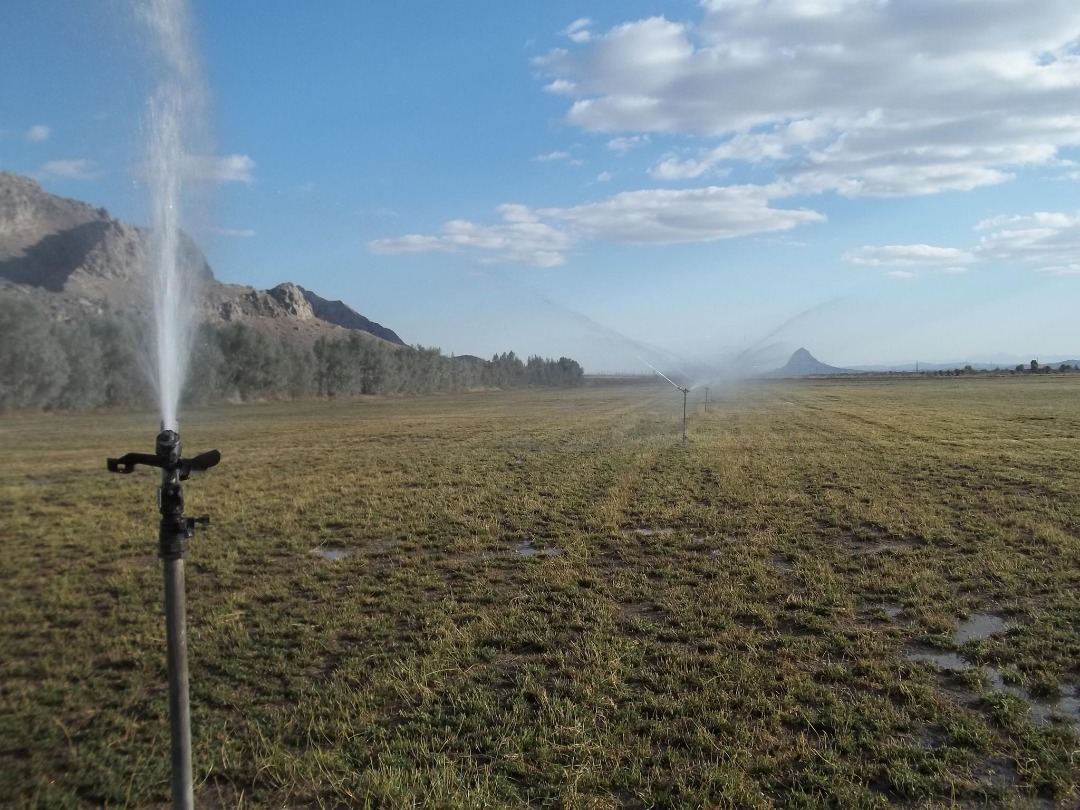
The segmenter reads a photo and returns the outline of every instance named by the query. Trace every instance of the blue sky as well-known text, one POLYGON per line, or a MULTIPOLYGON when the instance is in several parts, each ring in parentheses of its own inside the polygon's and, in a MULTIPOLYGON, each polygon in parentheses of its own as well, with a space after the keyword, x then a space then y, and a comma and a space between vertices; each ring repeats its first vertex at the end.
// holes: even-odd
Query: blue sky
MULTIPOLYGON (((192 34, 208 93, 213 147, 211 204, 191 221, 220 281, 265 287, 287 280, 345 302, 414 343, 485 356, 497 351, 576 357, 591 371, 640 370, 640 342, 715 366, 768 337, 764 365, 802 345, 835 365, 1080 356, 1080 165, 1080 5, 1073 0, 741 0, 504 3, 197 2, 191 3, 192 34)), ((0 8, 0 168, 34 175, 50 191, 106 206, 116 217, 147 221, 138 168, 145 151, 143 120, 155 73, 146 33, 124 0, 39 0, 0 8)), ((653 363, 678 363, 659 351, 653 363)))

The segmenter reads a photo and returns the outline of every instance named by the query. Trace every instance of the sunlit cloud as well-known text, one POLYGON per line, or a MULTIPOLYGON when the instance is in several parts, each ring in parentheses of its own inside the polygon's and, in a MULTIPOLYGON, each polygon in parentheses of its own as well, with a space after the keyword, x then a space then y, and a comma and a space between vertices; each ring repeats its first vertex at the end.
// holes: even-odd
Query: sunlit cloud
POLYGON ((576 43, 586 43, 592 39, 592 35, 588 29, 592 24, 592 20, 588 18, 580 18, 569 25, 562 33, 576 43))
POLYGON ((864 246, 843 255, 845 260, 854 264, 872 266, 923 265, 952 265, 975 261, 975 256, 969 252, 949 247, 937 247, 923 244, 912 245, 864 246))
POLYGON ((606 145, 607 149, 617 154, 622 155, 632 150, 645 145, 649 143, 650 139, 648 135, 636 135, 634 136, 622 136, 613 138, 608 141, 606 145))
POLYGON ((1057 165, 1064 149, 1080 145, 1080 85, 1080 4, 1056 0, 998 0, 990 14, 978 3, 890 3, 877 0, 807 0, 779 3, 768 0, 703 0, 699 17, 674 21, 661 16, 626 22, 539 57, 534 64, 568 95, 567 123, 593 132, 620 132, 619 139, 658 133, 688 137, 686 150, 665 155, 650 172, 661 181, 699 178, 734 164, 767 165, 804 193, 832 191, 848 196, 902 196, 971 190, 1008 181, 1026 167, 1057 165))
POLYGON ((503 223, 492 225, 482 225, 462 220, 454 220, 444 224, 437 235, 410 234, 399 238, 374 240, 367 245, 373 253, 388 255, 408 253, 435 252, 459 253, 465 250, 480 253, 479 260, 483 264, 512 263, 540 267, 553 267, 565 263, 565 252, 575 245, 575 239, 566 231, 543 222, 527 206, 508 204, 497 209, 503 223))
POLYGON ((187 170, 197 179, 220 184, 237 183, 249 184, 254 182, 255 161, 250 156, 239 154, 223 156, 188 156, 187 170))
POLYGON ((537 155, 533 159, 533 161, 538 162, 567 161, 571 158, 569 152, 563 151, 554 151, 537 155))
POLYGON ((919 274, 911 271, 899 270, 895 270, 891 271, 887 271, 884 275, 889 278, 901 280, 907 280, 917 278, 919 274))
POLYGON ((459 220, 447 222, 436 235, 410 234, 399 238, 374 240, 368 249, 381 254, 411 253, 432 251, 457 252, 467 249, 493 252, 496 256, 482 260, 548 266, 565 263, 565 252, 586 240, 600 240, 624 244, 653 245, 715 241, 754 234, 788 230, 802 225, 824 222, 826 217, 818 212, 802 208, 774 208, 770 201, 778 196, 775 189, 759 186, 710 187, 678 190, 651 189, 618 193, 601 201, 574 206, 534 209, 521 205, 503 205, 499 210, 503 224, 485 225, 459 220))
POLYGON ((843 259, 854 264, 869 266, 936 266, 939 273, 959 274, 969 270, 964 265, 982 262, 994 262, 1031 265, 1038 264, 1037 272, 1055 275, 1072 275, 1080 252, 1080 215, 1058 212, 1038 212, 1024 215, 1002 215, 979 221, 973 230, 984 233, 971 248, 939 247, 922 244, 878 246, 866 246, 846 252, 843 259))
POLYGON ((51 133, 50 127, 42 124, 38 124, 31 127, 24 132, 23 137, 27 142, 42 142, 46 140, 50 137, 51 133))

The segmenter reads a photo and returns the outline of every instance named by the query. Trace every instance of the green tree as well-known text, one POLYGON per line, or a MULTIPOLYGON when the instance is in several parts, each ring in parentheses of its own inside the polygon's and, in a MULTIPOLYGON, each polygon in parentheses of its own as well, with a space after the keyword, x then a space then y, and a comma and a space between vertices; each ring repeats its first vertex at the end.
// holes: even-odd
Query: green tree
POLYGON ((55 406, 57 397, 64 386, 69 370, 67 358, 44 313, 30 301, 7 296, 0 300, 0 410, 15 408, 45 408, 55 406))

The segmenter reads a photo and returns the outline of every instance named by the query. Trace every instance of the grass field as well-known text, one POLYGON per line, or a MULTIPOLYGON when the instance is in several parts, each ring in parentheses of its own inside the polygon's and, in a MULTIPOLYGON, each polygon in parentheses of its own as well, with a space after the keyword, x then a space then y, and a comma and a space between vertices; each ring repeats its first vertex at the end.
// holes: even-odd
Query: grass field
MULTIPOLYGON (((219 446, 223 463, 187 485, 188 514, 210 512, 214 523, 196 537, 187 563, 196 799, 204 807, 935 807, 1080 807, 1080 378, 1016 378, 780 383, 711 394, 708 413, 694 391, 688 443, 679 444, 682 397, 668 385, 224 407, 184 414, 182 434, 189 454, 219 446)), ((0 803, 16 807, 155 806, 169 801, 169 740, 154 474, 107 475, 104 457, 153 449, 154 416, 126 413, 0 417, 0 803)))

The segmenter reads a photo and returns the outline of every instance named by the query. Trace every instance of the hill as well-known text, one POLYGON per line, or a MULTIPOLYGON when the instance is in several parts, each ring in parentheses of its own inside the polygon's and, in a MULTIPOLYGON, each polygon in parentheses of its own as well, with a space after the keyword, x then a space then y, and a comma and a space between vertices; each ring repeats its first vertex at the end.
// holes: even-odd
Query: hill
MULTIPOLYGON (((8 172, 0 172, 0 294, 30 299, 55 320, 76 321, 95 315, 143 312, 148 310, 149 287, 146 277, 150 230, 112 218, 106 209, 50 194, 31 178, 8 172)), ((212 323, 245 323, 272 335, 285 333, 312 342, 319 337, 342 337, 351 333, 396 346, 406 345, 396 333, 356 312, 341 301, 330 301, 287 281, 269 290, 218 282, 200 249, 186 234, 182 239, 181 260, 199 281, 199 302, 202 320, 212 323)))
POLYGON ((849 374, 859 373, 856 370, 836 367, 820 362, 805 348, 799 348, 792 355, 784 366, 765 375, 769 377, 780 377, 784 378, 849 374))

